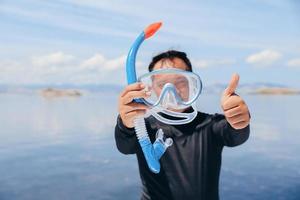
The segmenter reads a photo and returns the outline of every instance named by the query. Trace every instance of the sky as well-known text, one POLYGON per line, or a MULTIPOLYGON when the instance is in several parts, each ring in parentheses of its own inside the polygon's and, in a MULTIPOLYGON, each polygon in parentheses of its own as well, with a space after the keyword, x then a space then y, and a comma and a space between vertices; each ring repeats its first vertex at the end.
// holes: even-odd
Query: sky
POLYGON ((137 59, 138 76, 147 72, 147 67, 152 57, 161 52, 172 49, 185 51, 192 62, 194 71, 199 74, 204 84, 227 83, 233 73, 238 73, 240 77, 240 83, 255 83, 259 82, 276 83, 293 87, 300 88, 300 1, 294 0, 247 0, 241 1, 235 0, 219 1, 162 1, 154 0, 150 1, 90 0, 51 0, 47 1, 25 0, 0 0, 0 84, 22 85, 35 84, 109 84, 126 85, 125 66, 126 56, 131 45, 135 39, 145 27, 154 22, 160 21, 164 24, 154 37, 142 43, 137 59))

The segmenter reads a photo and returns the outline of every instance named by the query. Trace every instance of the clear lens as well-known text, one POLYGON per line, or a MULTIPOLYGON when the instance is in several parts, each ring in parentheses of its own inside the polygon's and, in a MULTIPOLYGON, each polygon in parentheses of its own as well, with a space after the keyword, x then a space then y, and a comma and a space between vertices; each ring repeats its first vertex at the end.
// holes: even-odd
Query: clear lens
POLYGON ((176 92, 183 102, 187 103, 191 101, 198 96, 201 89, 201 82, 199 76, 191 72, 184 71, 176 69, 160 69, 162 70, 157 70, 147 74, 143 76, 138 80, 145 84, 149 91, 151 91, 151 96, 145 99, 149 104, 155 104, 159 99, 161 94, 164 87, 167 83, 171 83, 175 88, 176 92))

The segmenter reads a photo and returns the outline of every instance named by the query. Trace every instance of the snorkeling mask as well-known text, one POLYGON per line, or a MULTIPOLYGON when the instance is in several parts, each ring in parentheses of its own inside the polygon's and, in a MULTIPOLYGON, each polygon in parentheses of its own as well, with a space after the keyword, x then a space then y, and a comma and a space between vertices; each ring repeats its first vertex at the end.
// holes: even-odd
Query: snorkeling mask
POLYGON ((150 107, 149 112, 144 116, 138 117, 134 119, 134 126, 137 138, 140 145, 149 168, 154 173, 159 173, 160 169, 160 165, 159 160, 168 147, 172 145, 173 141, 171 138, 164 138, 163 130, 159 129, 156 134, 156 139, 154 143, 151 143, 146 127, 144 118, 148 115, 153 115, 158 120, 167 124, 183 124, 191 122, 197 115, 196 100, 200 94, 202 89, 202 85, 200 77, 196 73, 169 67, 153 71, 142 76, 137 79, 135 63, 137 52, 142 42, 150 37, 159 29, 162 23, 158 22, 150 25, 137 37, 128 54, 126 64, 127 81, 129 85, 136 82, 143 82, 148 90, 151 94, 148 98, 134 99, 135 102, 146 104, 150 107), (191 105, 193 109, 193 112, 189 113, 178 111, 190 107, 191 105), (162 113, 168 116, 178 118, 176 119, 171 119, 162 115, 162 113))
POLYGON ((195 103, 201 92, 202 88, 202 83, 200 77, 196 74, 192 72, 170 67, 167 66, 161 69, 155 70, 149 73, 143 75, 139 77, 138 81, 143 83, 151 94, 149 97, 141 99, 144 103, 150 107, 149 113, 163 123, 175 125, 178 124, 183 124, 191 122, 197 115, 197 111, 195 103), (181 112, 191 106, 192 106, 194 112, 190 113, 181 112), (176 119, 170 119, 162 116, 160 113, 171 116, 176 119))

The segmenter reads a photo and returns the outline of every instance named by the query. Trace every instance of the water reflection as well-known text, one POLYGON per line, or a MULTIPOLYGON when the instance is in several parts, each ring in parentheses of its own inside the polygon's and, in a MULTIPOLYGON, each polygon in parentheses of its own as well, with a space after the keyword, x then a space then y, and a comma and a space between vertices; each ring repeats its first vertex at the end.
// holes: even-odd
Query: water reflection
MULTIPOLYGON (((47 100, 34 95, 16 95, 0 94, 0 171, 1 175, 0 184, 0 199, 138 199, 140 194, 140 183, 137 165, 135 156, 126 156, 119 153, 114 144, 113 134, 117 113, 117 95, 107 95, 103 94, 83 96, 79 98, 71 99, 66 98, 47 100)), ((235 148, 224 148, 220 187, 221 199, 299 199, 300 195, 300 149, 299 122, 297 117, 299 113, 299 96, 272 97, 254 96, 245 96, 246 100, 250 107, 252 116, 251 131, 251 136, 246 144, 235 148)), ((201 110, 208 113, 220 112, 219 96, 202 96, 198 103, 201 110)))

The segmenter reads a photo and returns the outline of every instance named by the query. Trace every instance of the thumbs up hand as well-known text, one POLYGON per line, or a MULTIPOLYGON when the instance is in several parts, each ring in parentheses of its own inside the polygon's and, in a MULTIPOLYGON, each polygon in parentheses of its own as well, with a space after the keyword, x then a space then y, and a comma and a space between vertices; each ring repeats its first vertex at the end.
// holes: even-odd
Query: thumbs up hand
POLYGON ((239 79, 239 75, 237 74, 233 74, 229 84, 225 90, 224 91, 221 100, 221 106, 224 112, 226 119, 231 126, 235 129, 241 129, 246 127, 250 122, 250 116, 249 112, 248 107, 243 99, 239 96, 235 94, 235 91, 238 85, 239 79))

